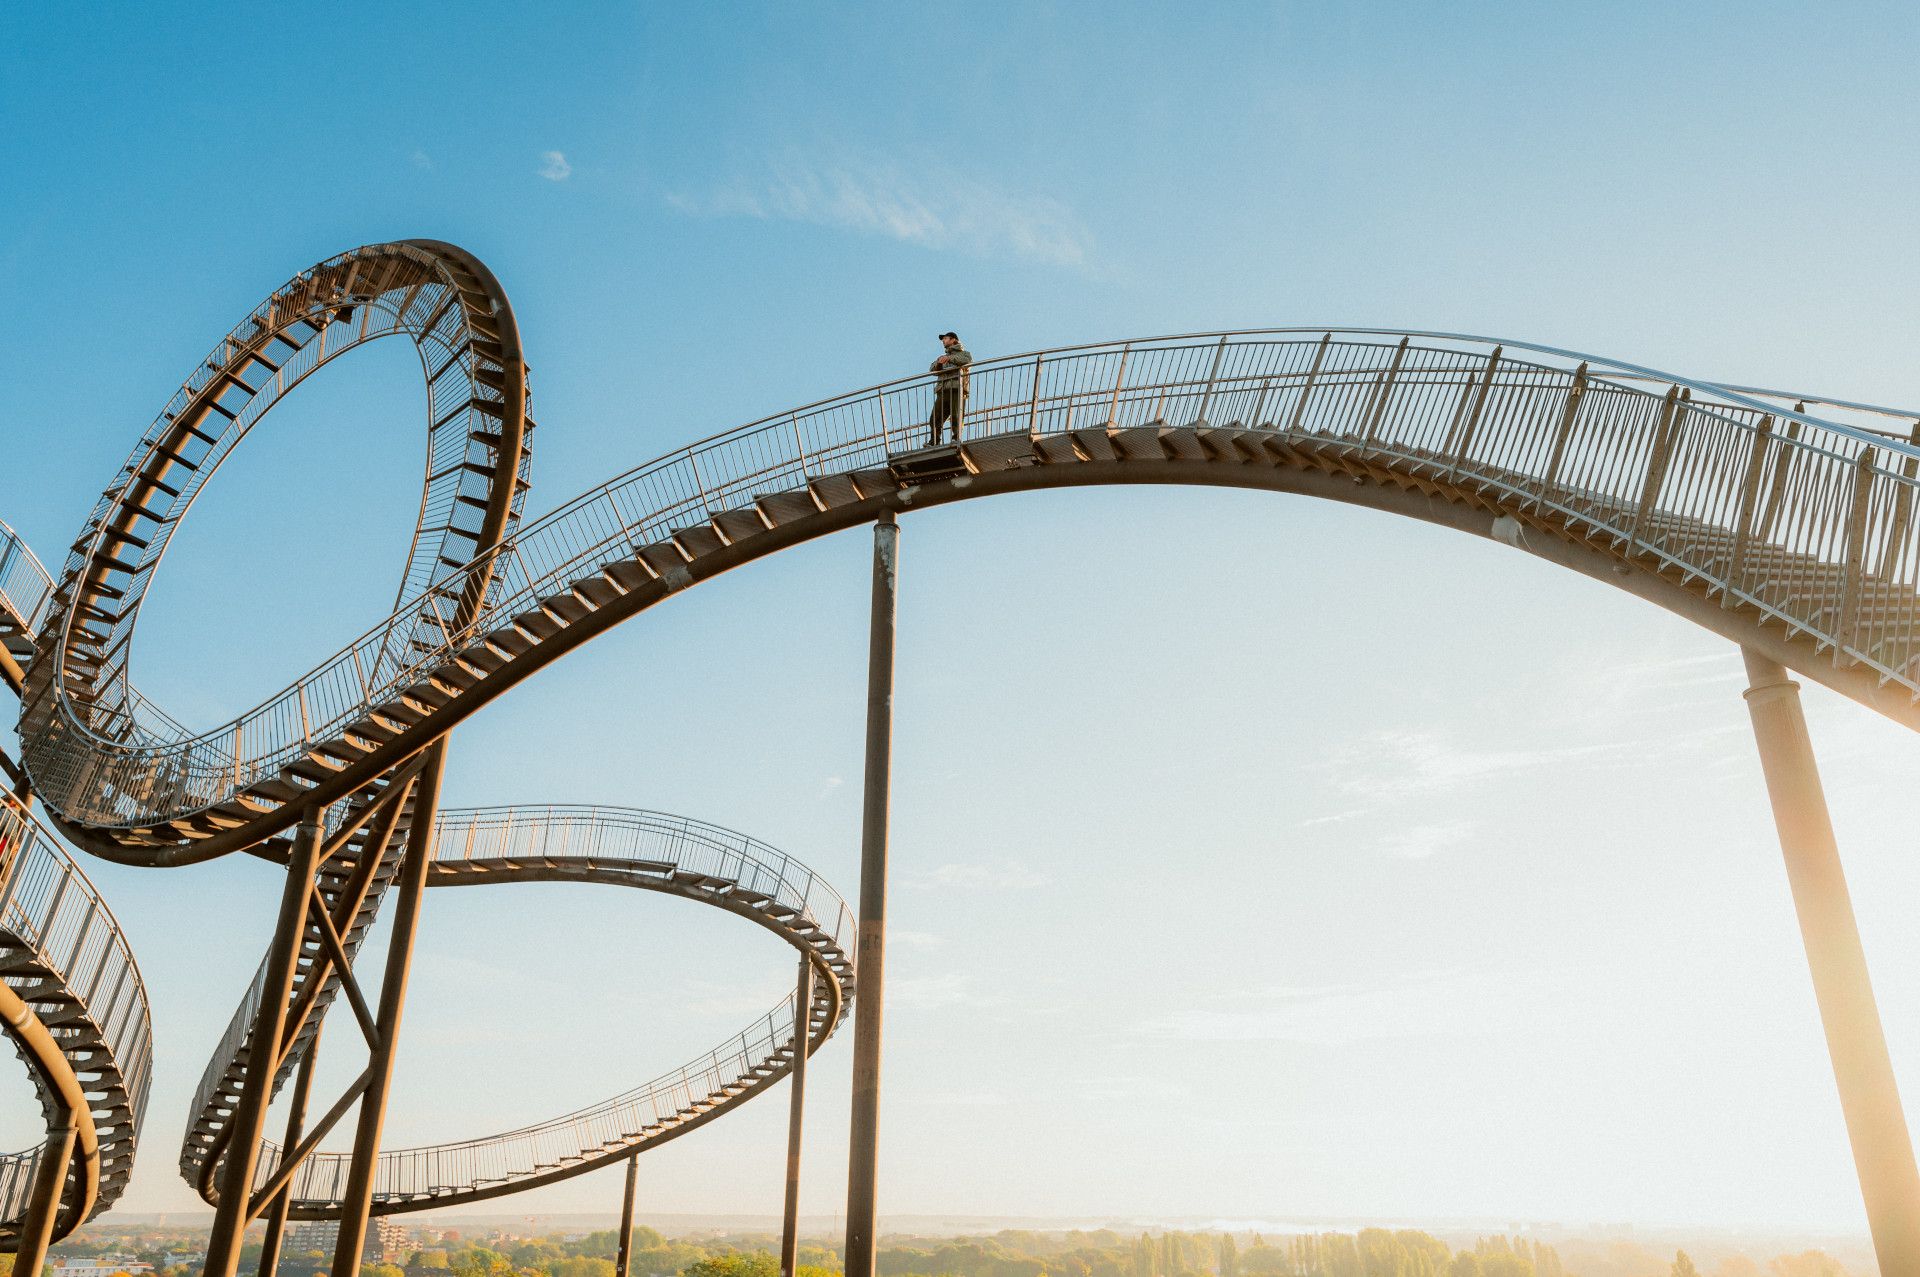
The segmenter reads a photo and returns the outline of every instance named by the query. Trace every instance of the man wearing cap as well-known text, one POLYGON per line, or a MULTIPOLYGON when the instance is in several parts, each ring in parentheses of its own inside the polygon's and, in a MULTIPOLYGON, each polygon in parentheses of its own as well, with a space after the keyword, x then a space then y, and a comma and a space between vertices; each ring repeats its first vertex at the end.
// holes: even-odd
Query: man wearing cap
POLYGON ((940 443, 943 424, 951 422, 954 444, 959 444, 966 398, 969 392, 967 367, 973 362, 970 353, 962 347, 956 333, 946 332, 939 335, 945 352, 930 364, 930 371, 938 374, 932 410, 929 419, 929 448, 940 443))

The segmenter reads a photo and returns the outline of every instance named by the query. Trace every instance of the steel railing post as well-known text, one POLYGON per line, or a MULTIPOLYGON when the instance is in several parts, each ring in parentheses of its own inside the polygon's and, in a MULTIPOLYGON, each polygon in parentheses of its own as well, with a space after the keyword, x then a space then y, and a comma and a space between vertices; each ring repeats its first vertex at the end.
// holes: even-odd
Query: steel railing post
POLYGON ((1837 626, 1833 636, 1836 660, 1843 668, 1857 664, 1857 657, 1846 652, 1847 647, 1857 648, 1859 609, 1866 568, 1866 533, 1870 513, 1876 455, 1876 449, 1868 445, 1856 459, 1843 547, 1842 566, 1842 595, 1837 626))
POLYGON ((1109 417, 1106 428, 1110 434, 1117 429, 1118 408, 1131 349, 1130 342, 1123 346, 1111 398, 1109 417))
POLYGON ((1796 684, 1778 662, 1750 648, 1742 648, 1750 686, 1745 694, 1798 918, 1879 1265, 1884 1274, 1920 1274, 1920 1179, 1806 723, 1796 684))
POLYGON ((1313 361, 1301 386, 1300 392, 1286 429, 1290 433, 1297 432, 1301 427, 1311 394, 1321 371, 1331 340, 1331 333, 1325 333, 1316 346, 1313 361))
POLYGON ((876 523, 872 585, 859 919, 856 964, 861 988, 856 1008, 845 1248, 845 1277, 875 1277, 877 1169, 888 842, 894 649, 898 559, 898 526, 890 510, 876 523))
POLYGON ((1194 423, 1194 427, 1203 427, 1209 424, 1208 414, 1228 341, 1228 335, 1223 334, 1218 341, 1208 379, 1194 423))
POLYGON ((1029 439, 1036 438, 1038 434, 1037 421, 1040 405, 1043 354, 1035 354, 1029 418, 1029 439))
POLYGON ((1565 397, 1546 466, 1543 471, 1539 489, 1539 499, 1544 501, 1558 482, 1566 451, 1588 385, 1589 365, 1583 361, 1577 369, 1565 397))

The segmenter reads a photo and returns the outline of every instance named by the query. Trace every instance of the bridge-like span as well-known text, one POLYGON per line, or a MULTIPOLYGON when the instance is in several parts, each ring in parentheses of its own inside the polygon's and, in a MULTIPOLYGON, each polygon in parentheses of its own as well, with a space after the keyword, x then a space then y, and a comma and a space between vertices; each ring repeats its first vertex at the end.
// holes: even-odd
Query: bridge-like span
MULTIPOLYGON (((276 1160, 258 1153, 266 1097, 294 1070, 333 991, 347 988, 375 1046, 354 1153, 339 1191, 306 1198, 353 1217, 416 1199, 377 1181, 379 1116, 400 1004, 366 1008, 348 973, 353 948, 389 880, 401 885, 400 985, 418 891, 433 878, 438 781, 450 729, 540 668, 685 588, 798 543, 872 521, 880 526, 859 965, 864 1002, 856 1023, 857 1111, 877 1112, 879 956, 883 934, 887 693, 897 519, 922 508, 999 493, 1100 484, 1167 483, 1255 488, 1351 502, 1482 535, 1639 595, 1741 645, 1754 680, 1749 694, 1884 1268, 1920 1271, 1920 1185, 1904 1128, 1865 974, 1788 668, 1910 727, 1920 727, 1920 452, 1909 413, 1698 381, 1558 349, 1451 334, 1323 329, 1214 333, 1055 349, 974 364, 961 444, 927 446, 933 378, 913 377, 775 414, 677 450, 523 523, 531 425, 519 335, 498 281, 458 248, 420 241, 360 248, 304 272, 268 298, 213 350, 146 433, 73 542, 25 668, 21 729, 26 770, 62 832, 85 849, 128 864, 179 865, 245 850, 290 864, 279 938, 210 1075, 183 1165, 226 1215, 276 1160), (417 532, 396 608, 341 651, 255 708, 207 731, 180 726, 139 695, 130 678, 136 618, 171 535, 202 488, 255 421, 312 371, 360 344, 392 335, 415 342, 429 393, 428 463, 417 532), (251 1042, 278 1041, 272 1069, 257 1064, 251 1042)), ((850 1201, 849 1274, 870 1264, 871 1189, 850 1201)))

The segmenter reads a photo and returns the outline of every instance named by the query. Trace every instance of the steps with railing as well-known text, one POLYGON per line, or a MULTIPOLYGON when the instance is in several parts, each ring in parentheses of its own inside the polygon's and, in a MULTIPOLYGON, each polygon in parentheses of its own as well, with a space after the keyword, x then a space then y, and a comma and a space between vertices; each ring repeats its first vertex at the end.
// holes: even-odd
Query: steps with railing
MULTIPOLYGON (((28 1065, 49 1124, 70 1104, 83 1123, 53 1231, 58 1238, 113 1205, 127 1186, 146 1106, 152 1070, 151 1022, 145 985, 119 925, 97 891, 51 834, 11 795, 0 794, 0 981, 30 1019, 6 1025, 15 1046, 28 1065)), ((17 1241, 43 1148, 0 1155, 0 1245, 17 1241)))
POLYGON ((1907 605, 1920 571, 1920 529, 1911 515, 1920 448, 1855 426, 1826 422, 1700 383, 1672 382, 1666 395, 1604 376, 1605 364, 1470 339, 1255 332, 1088 348, 976 364, 966 440, 951 478, 919 483, 895 464, 918 449, 930 381, 919 377, 777 416, 669 455, 579 497, 447 578, 265 705, 216 730, 149 746, 112 747, 93 734, 84 706, 65 698, 29 748, 29 764, 52 802, 105 855, 170 862, 221 853, 290 824, 293 807, 349 792, 556 655, 694 580, 878 513, 1026 486, 1145 481, 1285 486, 1288 471, 1347 478, 1359 489, 1415 489, 1453 505, 1510 513, 1546 535, 1602 550, 1631 566, 1675 573, 1755 626, 1771 625, 1831 656, 1816 675, 1857 696, 1862 678, 1897 687, 1913 707, 1920 608, 1907 605), (478 597, 480 579, 491 581, 469 626, 450 624, 448 597, 478 597), (396 665, 388 640, 398 631, 438 636, 396 665))
MULTIPOLYGON (((816 969, 815 999, 809 1013, 808 1052, 818 1049, 848 1014, 854 990, 853 916, 837 892, 797 860, 743 835, 686 818, 626 809, 586 807, 506 807, 443 812, 438 824, 429 887, 534 881, 584 881, 639 888, 726 909, 761 925, 809 957, 816 969)), ((384 1213, 487 1198, 564 1178, 624 1159, 711 1120, 778 1082, 791 1068, 794 1049, 794 1003, 791 995, 747 1028, 703 1057, 608 1101, 534 1126, 478 1139, 380 1153, 374 1187, 375 1211, 384 1213)), ((292 1213, 300 1217, 325 1217, 336 1208, 347 1181, 347 1155, 316 1153, 299 1167, 292 1182, 292 1213)), ((191 1133, 183 1151, 183 1172, 215 1201, 207 1141, 191 1133)), ((281 1149, 270 1142, 263 1148, 255 1186, 265 1186, 278 1168, 281 1149)), ((231 1097, 204 1083, 198 1112, 231 1105, 231 1097)), ((208 1075, 227 1075, 217 1064, 236 1055, 225 1043, 208 1075)))

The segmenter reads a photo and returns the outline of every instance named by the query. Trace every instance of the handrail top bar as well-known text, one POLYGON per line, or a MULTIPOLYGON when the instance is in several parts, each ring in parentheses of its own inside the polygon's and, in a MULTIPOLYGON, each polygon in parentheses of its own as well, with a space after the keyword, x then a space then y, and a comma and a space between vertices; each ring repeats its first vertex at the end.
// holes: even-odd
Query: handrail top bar
MULTIPOLYGON (((1761 401, 1746 391, 1549 345, 1449 332, 1362 327, 1302 327, 1220 330, 1054 347, 975 362, 974 373, 1015 368, 1052 357, 1181 349, 1184 343, 1229 345, 1236 337, 1252 343, 1266 340, 1417 339, 1549 356, 1633 379, 1653 379, 1697 391, 1705 400, 1805 423, 1828 434, 1875 447, 1883 453, 1920 459, 1920 446, 1865 427, 1829 420, 1761 401)), ((767 415, 669 451, 591 487, 538 518, 519 526, 494 544, 477 549, 469 563, 439 581, 440 587, 478 572, 494 573, 501 559, 633 481, 807 414, 857 402, 886 391, 927 385, 935 374, 925 371, 767 415)), ((137 755, 175 753, 233 734, 238 728, 303 694, 305 688, 354 657, 365 644, 376 642, 419 610, 417 600, 396 608, 278 692, 211 729, 196 732, 181 725, 171 740, 126 743, 101 736, 92 723, 68 704, 66 679, 56 678, 55 693, 77 734, 97 753, 137 755)), ((1697 405, 1712 412, 1712 402, 1696 401, 1697 405)), ((1256 379, 1260 374, 1248 373, 1235 379, 1256 379)), ((1545 367, 1516 361, 1516 367, 1545 367)))
MULTIPOLYGON (((1746 407, 1802 419, 1808 423, 1854 435, 1864 442, 1879 443, 1879 437, 1842 423, 1792 412, 1778 413, 1773 406, 1746 397, 1755 393, 1778 393, 1678 376, 1658 369, 1550 345, 1466 333, 1405 329, 1316 325, 1200 331, 1041 348, 975 361, 969 368, 974 371, 1028 363, 1036 358, 1222 339, 1323 335, 1441 340, 1550 355, 1603 368, 1632 377, 1656 380, 1714 394, 1746 407)), ((834 404, 868 397, 876 392, 926 382, 936 374, 921 372, 829 396, 758 418, 680 446, 599 485, 604 488, 655 464, 780 420, 834 404)), ((1855 407, 1838 400, 1821 400, 1838 407, 1855 407)), ((556 508, 555 513, 576 503, 577 497, 556 508)), ((1874 409, 1896 416, 1905 415, 1896 410, 1874 409)), ((548 516, 522 530, 530 531, 548 516)))
POLYGON ((112 926, 111 934, 123 954, 138 986, 142 1005, 148 1005, 147 987, 130 944, 125 939, 125 931, 103 895, 87 876, 77 861, 39 818, 9 791, 0 787, 0 807, 19 817, 45 846, 49 854, 75 876, 87 898, 96 904, 112 926))
MULTIPOLYGON (((1796 391, 1745 385, 1721 384, 1718 389, 1745 395, 1792 401, 1882 416, 1909 422, 1920 422, 1920 409, 1902 409, 1889 406, 1839 399, 1829 396, 1796 391)), ((1668 380, 1663 376, 1650 377, 1643 374, 1617 373, 1618 378, 1633 380, 1668 380)), ((1837 424, 1822 420, 1822 424, 1837 424)))

